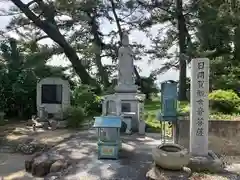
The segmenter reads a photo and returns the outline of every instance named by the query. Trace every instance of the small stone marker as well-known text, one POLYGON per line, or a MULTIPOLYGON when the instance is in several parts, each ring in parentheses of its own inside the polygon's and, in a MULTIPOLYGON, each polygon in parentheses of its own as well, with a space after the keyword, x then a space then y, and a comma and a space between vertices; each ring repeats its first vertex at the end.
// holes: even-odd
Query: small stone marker
POLYGON ((209 102, 208 98, 209 88, 209 59, 207 58, 196 58, 198 59, 193 59, 191 62, 191 97, 190 124, 190 153, 195 156, 207 156, 208 154, 208 130, 209 108, 209 102))

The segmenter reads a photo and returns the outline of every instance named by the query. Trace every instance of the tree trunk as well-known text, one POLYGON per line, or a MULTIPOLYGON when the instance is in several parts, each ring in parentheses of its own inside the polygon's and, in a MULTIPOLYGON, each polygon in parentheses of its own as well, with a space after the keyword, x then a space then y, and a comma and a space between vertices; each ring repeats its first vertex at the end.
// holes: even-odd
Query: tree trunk
POLYGON ((234 57, 234 61, 233 61, 235 66, 237 66, 239 64, 240 60, 240 44, 239 40, 240 34, 240 26, 239 24, 236 28, 235 26, 234 35, 234 53, 233 51, 234 57))
POLYGON ((52 23, 47 21, 48 20, 42 20, 38 17, 30 10, 26 4, 25 4, 20 0, 12 0, 13 3, 32 21, 36 26, 42 30, 54 41, 61 47, 62 47, 65 54, 71 62, 74 69, 79 76, 83 84, 90 84, 96 86, 97 82, 90 76, 82 64, 76 52, 69 44, 64 37, 60 32, 57 26, 52 23))
POLYGON ((183 101, 187 100, 186 92, 187 88, 186 81, 187 80, 186 75, 186 60, 184 55, 186 52, 186 42, 185 23, 185 19, 183 13, 183 9, 182 4, 183 6, 182 0, 176 0, 176 6, 177 18, 178 26, 177 24, 178 31, 179 49, 180 53, 179 60, 180 61, 179 68, 180 69, 179 76, 179 101, 183 101))
POLYGON ((90 17, 92 20, 90 24, 92 33, 94 37, 94 43, 97 47, 95 54, 95 63, 96 65, 101 78, 101 81, 105 88, 109 87, 110 85, 108 77, 108 73, 105 70, 101 61, 102 44, 102 41, 100 37, 99 38, 98 30, 99 28, 96 21, 95 17, 90 17))

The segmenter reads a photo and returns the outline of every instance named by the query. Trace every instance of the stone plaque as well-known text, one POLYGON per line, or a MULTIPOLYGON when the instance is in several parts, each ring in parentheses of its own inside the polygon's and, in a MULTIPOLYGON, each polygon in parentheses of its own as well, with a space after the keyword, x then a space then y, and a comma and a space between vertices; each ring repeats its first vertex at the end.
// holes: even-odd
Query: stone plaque
POLYGON ((209 59, 205 58, 199 58, 197 59, 193 59, 191 62, 191 96, 190 123, 190 153, 193 155, 199 156, 203 156, 208 154, 208 131, 209 109, 209 102, 208 98, 209 88, 209 59))

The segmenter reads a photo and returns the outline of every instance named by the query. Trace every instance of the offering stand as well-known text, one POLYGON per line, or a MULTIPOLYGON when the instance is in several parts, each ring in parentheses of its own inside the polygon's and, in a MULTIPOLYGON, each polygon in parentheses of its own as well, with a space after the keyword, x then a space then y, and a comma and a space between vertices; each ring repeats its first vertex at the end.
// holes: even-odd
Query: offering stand
POLYGON ((178 121, 177 112, 177 100, 178 96, 177 92, 177 83, 173 81, 166 81, 161 84, 161 111, 158 115, 158 120, 161 121, 161 138, 163 141, 164 144, 166 140, 166 126, 165 122, 168 122, 172 127, 172 132, 173 142, 176 143, 177 143, 178 137, 178 126, 177 119, 178 121))
POLYGON ((95 121, 93 127, 96 128, 97 128, 98 142, 98 159, 118 159, 118 154, 121 147, 120 135, 121 121, 121 117, 117 116, 98 116, 100 117, 95 117, 95 121))

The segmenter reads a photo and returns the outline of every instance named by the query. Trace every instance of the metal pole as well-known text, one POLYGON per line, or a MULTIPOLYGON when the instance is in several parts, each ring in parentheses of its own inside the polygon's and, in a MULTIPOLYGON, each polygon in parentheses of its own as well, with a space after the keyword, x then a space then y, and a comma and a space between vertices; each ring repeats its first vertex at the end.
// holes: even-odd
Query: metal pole
POLYGON ((161 134, 161 143, 163 139, 163 134, 162 121, 160 121, 161 125, 160 124, 161 134))
POLYGON ((99 129, 101 128, 97 128, 98 138, 98 142, 100 139, 100 130, 99 129))
POLYGON ((176 126, 174 122, 172 122, 172 138, 174 145, 176 142, 176 138, 175 135, 176 137, 175 128, 176 126))
POLYGON ((175 131, 176 143, 179 143, 179 125, 178 118, 175 124, 175 131))
POLYGON ((163 142, 165 145, 166 137, 166 128, 165 121, 162 122, 164 122, 163 127, 164 125, 164 132, 163 136, 164 140, 163 142))

